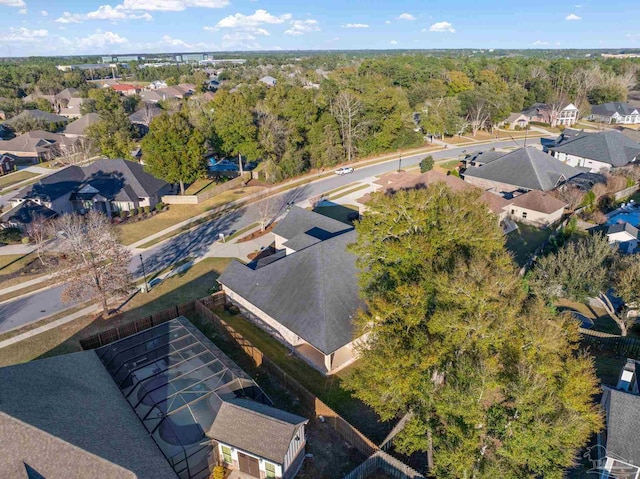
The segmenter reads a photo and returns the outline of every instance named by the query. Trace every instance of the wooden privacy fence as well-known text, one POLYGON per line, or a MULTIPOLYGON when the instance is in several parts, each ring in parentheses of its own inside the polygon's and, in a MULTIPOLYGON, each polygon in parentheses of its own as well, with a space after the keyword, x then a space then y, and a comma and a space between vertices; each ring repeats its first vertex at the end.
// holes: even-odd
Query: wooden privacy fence
MULTIPOLYGON (((140 318, 130 323, 122 325, 88 337, 80 340, 80 344, 83 350, 94 349, 132 335, 149 328, 187 314, 195 312, 195 302, 193 301, 164 310, 145 317, 140 318)), ((112 320, 118 321, 118 316, 114 316, 112 320)))
POLYGON ((580 332, 584 342, 598 348, 612 351, 620 355, 632 357, 636 358, 640 357, 640 340, 635 338, 625 337, 597 331, 593 331, 588 329, 580 328, 580 332))
POLYGON ((634 185, 632 186, 624 189, 615 193, 614 195, 614 199, 618 201, 626 198, 632 195, 639 190, 640 186, 640 185, 634 185))
POLYGON ((167 204, 199 204, 215 196, 234 188, 241 187, 248 181, 251 179, 251 173, 247 172, 242 175, 211 188, 194 195, 168 195, 162 196, 161 201, 167 204))
POLYGON ((380 450, 378 446, 370 440, 332 409, 284 371, 266 356, 261 351, 212 311, 202 301, 196 301, 195 307, 196 313, 213 324, 222 335, 236 344, 252 359, 255 365, 264 369, 286 389, 299 399, 302 406, 310 414, 317 418, 321 417, 344 439, 367 457, 380 450))
POLYGON ((346 479, 365 479, 378 471, 382 471, 394 479, 424 479, 424 476, 395 458, 391 456, 383 451, 377 451, 364 462, 343 478, 346 479))

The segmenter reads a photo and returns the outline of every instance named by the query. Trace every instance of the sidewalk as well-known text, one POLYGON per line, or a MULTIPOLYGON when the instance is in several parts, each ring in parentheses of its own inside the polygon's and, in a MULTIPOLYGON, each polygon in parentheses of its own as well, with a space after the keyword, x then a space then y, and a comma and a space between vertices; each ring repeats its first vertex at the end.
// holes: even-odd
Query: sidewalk
POLYGON ((12 244, 8 245, 0 246, 0 256, 5 255, 25 255, 32 252, 36 248, 31 244, 12 244))

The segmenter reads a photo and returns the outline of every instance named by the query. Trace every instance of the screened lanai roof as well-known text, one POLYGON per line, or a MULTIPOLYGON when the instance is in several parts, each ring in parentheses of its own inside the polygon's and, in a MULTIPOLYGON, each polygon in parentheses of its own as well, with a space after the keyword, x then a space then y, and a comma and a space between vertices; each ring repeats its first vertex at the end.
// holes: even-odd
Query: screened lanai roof
POLYGON ((184 318, 178 318, 97 349, 96 353, 149 432, 180 477, 191 478, 207 477, 211 445, 206 436, 224 401, 236 399, 250 399, 263 404, 272 405, 269 399, 254 381, 188 321, 184 318))

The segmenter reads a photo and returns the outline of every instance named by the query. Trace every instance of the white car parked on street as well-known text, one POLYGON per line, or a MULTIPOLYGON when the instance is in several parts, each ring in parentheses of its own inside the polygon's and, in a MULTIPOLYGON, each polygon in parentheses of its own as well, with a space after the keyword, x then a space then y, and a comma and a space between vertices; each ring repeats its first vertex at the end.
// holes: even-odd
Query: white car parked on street
POLYGON ((339 175, 343 175, 351 173, 355 170, 354 169, 353 167, 342 167, 336 170, 335 169, 335 174, 339 175))

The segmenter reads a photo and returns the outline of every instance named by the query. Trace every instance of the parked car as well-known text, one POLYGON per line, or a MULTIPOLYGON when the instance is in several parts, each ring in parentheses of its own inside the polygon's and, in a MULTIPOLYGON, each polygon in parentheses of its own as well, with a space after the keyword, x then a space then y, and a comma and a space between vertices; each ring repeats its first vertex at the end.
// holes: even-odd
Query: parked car
POLYGON ((339 175, 343 175, 351 173, 355 170, 354 169, 353 167, 342 167, 336 170, 335 169, 335 174, 339 175))

